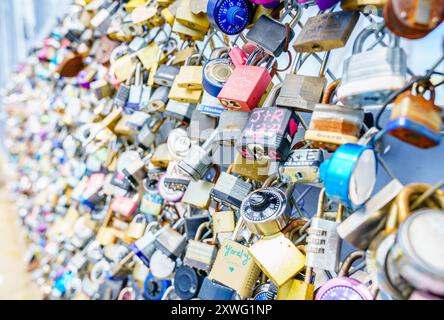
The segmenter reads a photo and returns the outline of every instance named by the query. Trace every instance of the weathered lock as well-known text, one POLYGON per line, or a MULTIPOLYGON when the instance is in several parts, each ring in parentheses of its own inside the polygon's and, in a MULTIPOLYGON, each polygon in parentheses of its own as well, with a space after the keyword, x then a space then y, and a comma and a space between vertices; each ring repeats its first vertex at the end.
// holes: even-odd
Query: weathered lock
POLYGON ((209 225, 210 217, 207 213, 201 213, 200 209, 199 212, 195 212, 194 208, 189 208, 186 213, 185 220, 185 232, 187 240, 192 239, 199 240, 202 236, 205 230, 209 229, 209 225))
POLYGON ((114 93, 114 89, 113 88, 109 82, 103 79, 102 79, 91 82, 90 89, 95 95, 98 100, 109 97, 114 93))
POLYGON ((256 282, 259 276, 260 268, 255 263, 251 256, 248 252, 248 248, 232 240, 226 240, 221 246, 219 250, 215 261, 208 277, 210 280, 214 280, 233 289, 243 297, 251 297, 256 282))
POLYGON ((293 46, 297 52, 311 52, 328 51, 334 49, 340 48, 345 46, 359 18, 359 13, 352 11, 338 11, 334 12, 326 13, 309 18, 306 24, 296 39, 293 46))
POLYGON ((170 64, 174 61, 171 59, 167 64, 163 64, 158 67, 156 71, 153 79, 155 84, 162 86, 170 87, 173 85, 174 79, 178 76, 180 69, 176 66, 170 64))
POLYGON ((194 180, 198 180, 202 178, 209 167, 211 163, 210 153, 211 151, 211 146, 217 134, 217 131, 214 131, 211 135, 205 142, 202 146, 196 145, 192 145, 191 149, 184 159, 180 161, 178 165, 181 170, 188 175, 194 180))
POLYGON ((366 8, 370 8, 383 9, 387 2, 387 0, 344 0, 342 1, 341 2, 341 8, 344 10, 365 10, 366 8))
POLYGON ((360 133, 364 116, 364 111, 360 108, 355 108, 329 104, 334 90, 338 85, 340 81, 338 79, 328 86, 322 100, 322 104, 316 104, 314 109, 309 128, 305 133, 305 140, 309 141, 314 147, 322 148, 330 151, 334 151, 341 145, 347 143, 357 143, 360 133))
POLYGON ((388 0, 384 8, 384 19, 386 22, 388 29, 399 36, 410 39, 416 39, 424 37, 427 35, 440 25, 444 19, 444 10, 440 1, 434 0, 410 0, 406 1, 392 0, 388 0))
POLYGON ((289 185, 286 192, 274 187, 270 187, 272 183, 277 179, 277 174, 272 174, 263 185, 263 187, 250 193, 243 201, 240 208, 240 215, 244 220, 247 227, 252 233, 264 236, 269 236, 277 233, 284 229, 289 224, 291 213, 291 205, 289 199, 295 185, 289 185))
POLYGON ((294 37, 295 33, 292 27, 300 17, 300 10, 297 15, 291 20, 287 26, 267 15, 261 15, 250 30, 246 33, 245 37, 251 42, 264 50, 266 53, 275 57, 279 57, 283 52, 288 50, 288 43, 291 42, 294 37))
POLYGON ((315 105, 321 101, 327 80, 324 76, 324 74, 328 59, 331 54, 326 54, 322 62, 318 76, 310 76, 298 74, 297 71, 301 66, 298 60, 302 58, 302 53, 299 53, 297 62, 295 63, 295 67, 292 73, 287 73, 283 82, 282 87, 276 100, 276 106, 288 107, 297 110, 295 111, 312 112, 315 105))
POLYGON ((198 180, 191 180, 184 194, 182 201, 183 202, 197 208, 202 209, 208 209, 210 205, 211 199, 210 197, 211 191, 215 185, 215 181, 217 181, 218 177, 218 172, 216 172, 213 177, 213 182, 208 181, 200 179, 198 180))
POLYGON ((278 170, 279 178, 282 182, 291 183, 289 182, 298 183, 318 184, 321 182, 319 172, 320 166, 324 159, 323 151, 319 149, 296 149, 291 152, 285 162, 280 162, 278 170))
POLYGON ((281 286, 302 270, 305 264, 305 257, 289 239, 282 233, 279 232, 278 233, 261 239, 248 248, 249 253, 255 262, 271 281, 279 287, 281 286))
POLYGON ((231 165, 226 172, 222 172, 216 182, 216 183, 211 191, 210 196, 213 200, 227 207, 231 208, 236 209, 240 208, 242 201, 248 196, 252 189, 252 185, 248 182, 242 180, 242 179, 231 174, 231 165))
MULTIPOLYGON (((270 57, 265 67, 258 66, 249 64, 236 66, 236 67, 217 96, 223 106, 229 109, 236 110, 240 110, 248 112, 257 107, 261 99, 272 79, 269 71, 274 62, 274 59, 270 57)), ((254 58, 257 52, 250 56, 250 61, 254 61, 254 58)))
POLYGON ((150 98, 148 102, 148 104, 146 108, 148 112, 162 111, 165 109, 168 99, 169 91, 170 91, 169 87, 163 86, 159 86, 159 87, 155 89, 150 98))
POLYGON ((176 272, 174 278, 174 289, 177 295, 183 300, 188 300, 192 299, 196 297, 198 293, 204 277, 198 274, 194 269, 184 265, 179 267, 176 272))
POLYGON ((309 267, 336 272, 339 264, 339 260, 341 249, 341 239, 336 230, 337 226, 341 222, 344 209, 342 205, 339 205, 336 215, 336 221, 332 221, 325 219, 324 215, 325 189, 322 189, 320 193, 317 212, 315 217, 313 217, 309 228, 307 231, 308 233, 306 249, 307 255, 307 266, 309 267))
POLYGON ((328 281, 320 287, 316 294, 315 300, 374 300, 374 296, 370 290, 371 289, 358 280, 348 276, 348 273, 354 261, 364 257, 364 252, 356 251, 349 254, 342 264, 342 265, 338 273, 338 277, 332 279, 328 281))
POLYGON ((195 240, 189 240, 185 253, 183 264, 206 272, 210 272, 212 266, 217 254, 217 250, 216 246, 203 242, 195 240))
POLYGON ((118 108, 124 108, 127 104, 130 93, 130 89, 131 85, 132 77, 129 77, 125 82, 121 83, 113 99, 114 105, 118 108))
POLYGON ((394 103, 389 122, 387 123, 386 128, 387 132, 401 140, 420 148, 428 148, 433 147, 439 144, 441 140, 440 131, 441 131, 442 117, 441 118, 442 109, 436 105, 434 101, 435 97, 434 87, 430 85, 423 90, 430 90, 430 99, 424 98, 424 92, 421 93, 417 84, 412 89, 398 95, 394 103))
POLYGON ((253 11, 252 4, 246 0, 240 0, 234 3, 227 0, 208 0, 207 13, 209 21, 212 27, 226 34, 231 35, 237 34, 243 31, 249 24, 253 16, 253 11))
POLYGON ((193 110, 194 110, 195 104, 187 102, 181 102, 173 100, 169 100, 167 104, 166 108, 164 112, 165 116, 166 116, 175 120, 184 125, 189 125, 191 118, 193 110))
POLYGON ((352 56, 344 61, 343 75, 340 85, 337 90, 337 96, 345 105, 360 106, 382 104, 390 94, 402 88, 406 83, 407 67, 405 51, 399 45, 399 38, 390 34, 390 43, 389 47, 378 48, 368 51, 363 51, 363 46, 367 38, 374 34, 374 29, 371 27, 363 29, 356 39, 353 48, 352 56))
POLYGON ((287 109, 273 106, 279 92, 281 85, 276 85, 267 98, 262 108, 257 108, 251 112, 250 116, 244 128, 241 136, 235 145, 243 157, 256 159, 269 158, 267 159, 282 161, 286 159, 290 151, 292 141, 298 129, 298 121, 295 113, 287 109))
POLYGON ((142 237, 144 233, 147 226, 147 222, 146 219, 143 214, 138 214, 136 215, 135 215, 128 228, 126 231, 126 236, 132 239, 136 240, 142 237))
POLYGON ((194 14, 191 10, 191 0, 185 0, 180 2, 179 6, 178 6, 175 18, 178 21, 182 24, 192 29, 205 33, 209 30, 210 24, 206 15, 200 15, 194 14))

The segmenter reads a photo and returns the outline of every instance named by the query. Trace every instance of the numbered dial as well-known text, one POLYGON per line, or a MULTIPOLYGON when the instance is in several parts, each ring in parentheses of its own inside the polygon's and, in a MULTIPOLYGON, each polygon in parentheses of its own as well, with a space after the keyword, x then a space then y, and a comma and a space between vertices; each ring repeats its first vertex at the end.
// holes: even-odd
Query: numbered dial
POLYGON ((210 23, 215 28, 229 35, 237 34, 244 30, 250 22, 252 15, 252 8, 251 3, 247 0, 210 0, 208 3, 207 12, 210 23))
POLYGON ((265 188, 252 192, 242 203, 240 212, 251 232, 261 235, 272 235, 282 230, 288 224, 291 211, 291 209, 284 193, 280 189, 272 188, 265 188))

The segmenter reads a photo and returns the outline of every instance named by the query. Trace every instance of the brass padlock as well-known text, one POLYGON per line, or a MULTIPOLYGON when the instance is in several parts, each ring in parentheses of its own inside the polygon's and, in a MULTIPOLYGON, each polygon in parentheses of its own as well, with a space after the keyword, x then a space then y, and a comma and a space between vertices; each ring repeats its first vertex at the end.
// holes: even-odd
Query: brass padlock
POLYGON ((270 166, 271 162, 264 158, 260 160, 243 158, 241 154, 237 152, 234 161, 232 165, 232 173, 237 174, 245 178, 260 182, 265 182, 269 175, 270 166))
POLYGON ((208 19, 206 15, 198 15, 194 14, 191 10, 191 0, 181 0, 179 5, 177 9, 176 15, 175 17, 177 21, 186 26, 192 29, 205 33, 209 30, 210 24, 208 19))
POLYGON ((187 188, 183 197, 182 202, 189 204, 200 209, 208 209, 210 205, 211 201, 210 195, 211 191, 214 187, 218 177, 218 173, 214 175, 213 182, 211 182, 204 180, 191 180, 187 188))
POLYGON ((274 235, 262 238, 247 249, 255 262, 271 281, 279 287, 281 286, 302 270, 305 265, 305 257, 298 249, 283 233, 280 232, 274 235))
POLYGON ((213 231, 215 234, 233 232, 235 228, 235 215, 233 211, 217 211, 213 213, 212 212, 213 227, 213 231))
POLYGON ((143 236, 144 233, 147 225, 146 217, 142 214, 137 214, 133 219, 130 224, 127 230, 126 231, 126 237, 133 239, 131 240, 136 240, 143 236))
POLYGON ((199 65, 200 63, 199 59, 200 55, 196 54, 189 57, 187 59, 184 66, 181 67, 178 75, 175 80, 178 87, 187 89, 192 90, 202 90, 203 74, 203 66, 199 65))
POLYGON ((180 102, 187 103, 198 103, 200 100, 202 93, 202 89, 192 90, 194 89, 189 89, 185 87, 180 87, 179 84, 180 78, 176 77, 169 93, 169 99, 180 102))
POLYGON ((338 11, 323 14, 316 16, 310 17, 295 41, 293 47, 298 52, 314 52, 327 51, 343 47, 345 46, 359 18, 359 13, 354 11, 338 11))
POLYGON ((278 289, 277 300, 313 300, 314 296, 314 290, 315 288, 312 282, 312 269, 306 266, 306 269, 303 281, 298 279, 292 279, 288 281, 280 287, 278 289))
POLYGON ((182 24, 178 21, 174 20, 173 26, 172 28, 173 32, 179 35, 182 40, 186 40, 189 39, 193 41, 200 41, 204 40, 205 36, 205 33, 195 30, 186 26, 182 24))

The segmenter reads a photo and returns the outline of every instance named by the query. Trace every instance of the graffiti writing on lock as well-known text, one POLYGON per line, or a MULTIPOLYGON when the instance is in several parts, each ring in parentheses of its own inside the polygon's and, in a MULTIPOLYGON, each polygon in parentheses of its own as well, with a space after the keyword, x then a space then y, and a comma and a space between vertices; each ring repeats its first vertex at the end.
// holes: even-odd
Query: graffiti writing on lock
POLYGON ((251 258, 247 251, 243 249, 241 250, 235 250, 232 245, 228 244, 227 243, 224 247, 225 250, 224 255, 226 257, 231 256, 235 256, 240 257, 238 258, 242 260, 242 265, 244 266, 248 265, 247 264, 251 259, 251 258))

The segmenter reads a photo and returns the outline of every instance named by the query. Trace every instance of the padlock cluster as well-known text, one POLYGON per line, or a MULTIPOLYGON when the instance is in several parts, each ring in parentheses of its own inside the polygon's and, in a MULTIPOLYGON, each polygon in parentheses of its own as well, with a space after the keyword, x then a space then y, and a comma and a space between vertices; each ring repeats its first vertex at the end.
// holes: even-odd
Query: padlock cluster
POLYGON ((399 40, 423 38, 444 20, 444 1, 366 0, 169 0, 145 1, 76 0, 48 37, 18 69, 8 88, 5 99, 8 116, 6 142, 16 173, 11 185, 17 197, 17 210, 29 240, 28 268, 47 299, 314 300, 437 299, 444 297, 444 193, 440 186, 417 183, 402 185, 395 177, 378 192, 374 191, 379 168, 391 173, 383 158, 384 139, 388 134, 417 148, 419 162, 422 149, 437 146, 441 141, 442 110, 435 103, 437 68, 444 59, 424 62, 430 66, 424 75, 412 75, 399 40), (327 63, 336 50, 346 46, 353 31, 357 35, 351 55, 343 58, 343 74, 337 79, 327 63), (307 59, 319 64, 319 75, 304 75, 300 71, 307 59), (304 204, 304 195, 318 194, 317 210, 304 204), (361 30, 355 30, 359 19, 367 22, 361 30), (344 243, 355 248, 341 253, 344 243))

